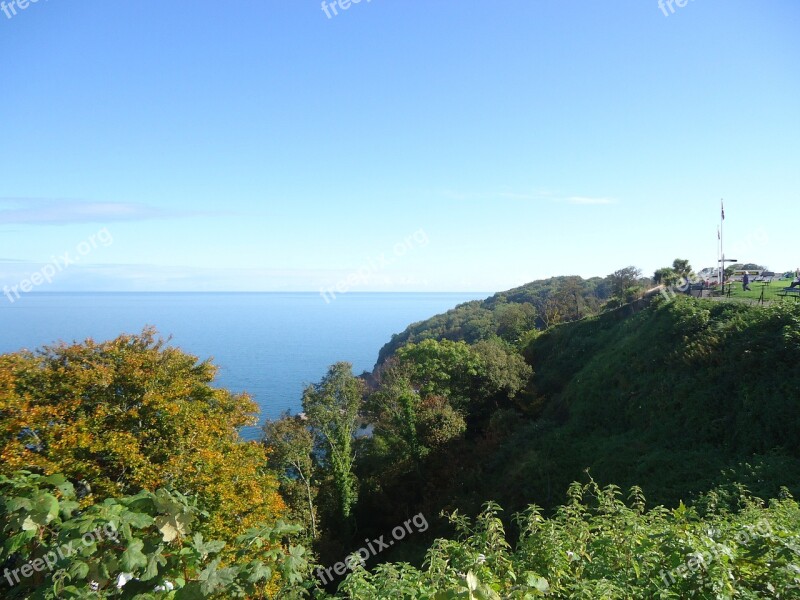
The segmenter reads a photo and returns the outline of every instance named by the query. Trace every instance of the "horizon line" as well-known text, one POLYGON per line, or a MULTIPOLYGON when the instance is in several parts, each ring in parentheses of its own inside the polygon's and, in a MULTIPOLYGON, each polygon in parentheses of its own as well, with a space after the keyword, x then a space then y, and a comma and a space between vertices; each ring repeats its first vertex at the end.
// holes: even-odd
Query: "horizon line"
MULTIPOLYGON (((24 293, 26 296, 37 295, 78 294, 322 294, 320 290, 287 290, 253 291, 211 290, 86 290, 58 290, 50 291, 39 290, 24 293)), ((458 291, 436 290, 407 290, 405 291, 355 291, 337 294, 337 296, 346 296, 364 294, 472 294, 497 293, 493 291, 474 291, 462 290, 458 291)))

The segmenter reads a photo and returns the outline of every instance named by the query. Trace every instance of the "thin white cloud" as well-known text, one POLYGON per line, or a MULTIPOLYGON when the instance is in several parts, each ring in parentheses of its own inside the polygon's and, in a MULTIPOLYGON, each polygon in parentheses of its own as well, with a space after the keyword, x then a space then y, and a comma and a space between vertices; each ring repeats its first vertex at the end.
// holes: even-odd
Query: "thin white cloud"
MULTIPOLYGON (((186 291, 190 292, 223 291, 265 292, 270 291, 317 291, 335 284, 353 272, 348 270, 267 268, 216 268, 143 264, 107 263, 81 263, 58 272, 51 281, 36 288, 37 292, 105 291, 131 292, 162 291, 186 291)), ((402 291, 437 290, 441 281, 426 278, 417 273, 401 271, 375 277, 368 285, 356 287, 348 291, 402 291)), ((16 261, 12 263, 0 263, 0 291, 5 286, 12 287, 42 269, 44 263, 29 261, 16 261)), ((0 292, 0 309, 3 301, 2 290, 0 292)))
POLYGON ((171 211, 138 203, 96 202, 79 200, 32 198, 0 198, 0 225, 51 225, 85 223, 99 223, 185 217, 209 214, 198 211, 171 211))

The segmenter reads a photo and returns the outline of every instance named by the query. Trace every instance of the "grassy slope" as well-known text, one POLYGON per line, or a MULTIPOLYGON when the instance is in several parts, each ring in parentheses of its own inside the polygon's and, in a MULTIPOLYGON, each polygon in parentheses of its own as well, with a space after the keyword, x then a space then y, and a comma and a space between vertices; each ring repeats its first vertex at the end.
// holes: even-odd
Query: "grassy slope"
POLYGON ((751 291, 744 291, 741 283, 733 283, 732 289, 731 298, 742 301, 746 300, 756 304, 761 297, 762 287, 764 290, 764 300, 768 302, 771 301, 794 302, 798 301, 793 297, 784 298, 779 295, 783 289, 791 286, 792 278, 788 279, 776 279, 765 286, 761 283, 757 282, 750 283, 751 291))
POLYGON ((786 485, 797 495, 800 491, 800 306, 792 302, 764 308, 726 302, 700 301, 680 297, 668 303, 658 300, 652 306, 629 317, 624 310, 554 328, 530 343, 525 355, 536 371, 533 388, 544 405, 539 419, 511 433, 498 450, 485 458, 483 497, 497 499, 509 509, 533 500, 546 505, 561 502, 563 490, 588 467, 596 480, 624 486, 641 485, 649 499, 673 505, 719 485, 740 481, 762 496, 776 496, 780 485, 786 485))

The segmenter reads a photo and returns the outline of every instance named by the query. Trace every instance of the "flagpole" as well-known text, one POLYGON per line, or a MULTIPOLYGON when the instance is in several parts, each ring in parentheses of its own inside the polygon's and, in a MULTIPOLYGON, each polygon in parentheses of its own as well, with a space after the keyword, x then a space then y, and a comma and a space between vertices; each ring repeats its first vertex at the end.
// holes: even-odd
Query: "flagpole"
POLYGON ((724 201, 725 200, 721 199, 721 210, 720 233, 720 253, 721 257, 720 268, 720 275, 719 279, 722 287, 724 293, 724 283, 725 261, 724 246, 723 242, 724 222, 725 217, 724 212, 724 201))
MULTIPOLYGON (((717 265, 721 265, 722 257, 721 248, 720 244, 722 243, 722 234, 720 231, 719 226, 717 226, 717 265)), ((717 278, 719 278, 719 266, 717 266, 717 278)))

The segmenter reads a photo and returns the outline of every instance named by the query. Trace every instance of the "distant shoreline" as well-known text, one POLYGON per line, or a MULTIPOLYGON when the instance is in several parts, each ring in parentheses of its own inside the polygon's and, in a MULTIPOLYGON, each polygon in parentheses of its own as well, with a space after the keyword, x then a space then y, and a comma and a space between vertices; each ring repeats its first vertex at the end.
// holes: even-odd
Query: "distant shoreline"
MULTIPOLYGON (((85 295, 87 294, 100 295, 155 295, 159 294, 168 295, 278 295, 319 295, 319 291, 95 291, 90 290, 86 291, 44 291, 28 292, 25 296, 85 295)), ((347 296, 362 295, 480 295, 491 295, 497 292, 485 291, 364 291, 360 292, 348 292, 347 296)))

